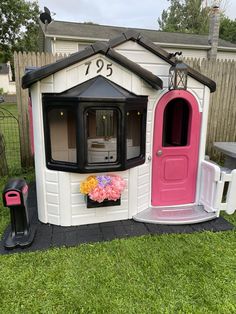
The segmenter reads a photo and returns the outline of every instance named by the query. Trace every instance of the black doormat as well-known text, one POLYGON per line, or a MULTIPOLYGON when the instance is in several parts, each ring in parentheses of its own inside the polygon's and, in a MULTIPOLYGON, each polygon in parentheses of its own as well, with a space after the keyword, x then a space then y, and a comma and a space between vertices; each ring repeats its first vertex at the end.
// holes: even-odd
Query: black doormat
MULTIPOLYGON (((36 234, 33 242, 30 247, 22 248, 17 248, 10 250, 5 250, 2 239, 0 242, 0 254, 9 254, 23 252, 31 252, 41 250, 45 250, 54 247, 60 247, 64 246, 69 247, 85 243, 108 241, 115 239, 146 235, 182 233, 189 233, 205 231, 210 231, 214 232, 232 230, 234 226, 221 217, 210 221, 196 224, 186 225, 164 225, 143 223, 132 220, 126 220, 78 226, 64 227, 40 223, 37 214, 37 205, 35 184, 31 184, 29 189, 28 206, 30 223, 32 227, 36 229, 36 234)), ((10 226, 8 226, 5 231, 3 237, 10 230, 10 226)))

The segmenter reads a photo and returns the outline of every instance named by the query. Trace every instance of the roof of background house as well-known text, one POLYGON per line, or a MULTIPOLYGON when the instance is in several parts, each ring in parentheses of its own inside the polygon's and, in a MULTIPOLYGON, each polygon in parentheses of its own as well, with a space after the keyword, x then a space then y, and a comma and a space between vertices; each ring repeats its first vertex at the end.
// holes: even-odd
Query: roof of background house
MULTIPOLYGON (((156 30, 134 28, 130 28, 114 26, 102 25, 90 23, 82 23, 59 21, 54 21, 47 26, 46 36, 51 36, 73 37, 82 38, 88 38, 96 40, 100 39, 105 40, 113 38, 117 36, 121 33, 126 32, 129 28, 139 33, 148 38, 153 42, 157 43, 170 44, 172 43, 185 45, 208 46, 210 47, 208 40, 208 35, 200 35, 194 34, 178 33, 164 32, 156 30)), ((232 48, 236 48, 236 45, 224 40, 219 39, 219 47, 232 48)))
POLYGON ((9 72, 9 68, 7 64, 5 63, 1 63, 0 66, 0 74, 8 74, 9 72))
MULTIPOLYGON (((100 53, 115 61, 138 75, 154 88, 159 89, 163 87, 161 79, 149 71, 120 54, 113 49, 115 46, 125 42, 131 40, 136 42, 164 60, 171 65, 175 65, 177 61, 166 51, 141 34, 130 29, 125 32, 120 34, 106 43, 97 41, 96 43, 92 44, 83 50, 82 50, 56 62, 42 67, 38 69, 31 71, 25 74, 22 79, 22 87, 26 88, 38 81, 54 73, 83 60, 93 55, 100 53)), ((189 75, 203 84, 209 87, 211 92, 216 91, 216 83, 199 72, 188 66, 188 75, 189 75)))

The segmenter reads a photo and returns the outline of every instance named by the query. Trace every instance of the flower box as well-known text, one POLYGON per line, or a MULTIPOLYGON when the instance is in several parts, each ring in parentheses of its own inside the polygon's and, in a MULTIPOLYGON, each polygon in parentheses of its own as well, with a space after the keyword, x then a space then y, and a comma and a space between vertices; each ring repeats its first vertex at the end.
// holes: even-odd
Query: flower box
POLYGON ((101 175, 97 176, 90 176, 85 179, 80 185, 80 192, 86 196, 87 204, 87 208, 111 206, 121 205, 120 197, 121 199, 121 194, 124 190, 126 186, 125 180, 119 176, 115 175, 101 175))
POLYGON ((110 206, 117 206, 121 204, 121 202, 120 198, 115 201, 114 200, 110 200, 106 199, 102 202, 98 203, 100 202, 95 201, 90 199, 88 195, 86 199, 87 203, 87 208, 105 207, 110 206))

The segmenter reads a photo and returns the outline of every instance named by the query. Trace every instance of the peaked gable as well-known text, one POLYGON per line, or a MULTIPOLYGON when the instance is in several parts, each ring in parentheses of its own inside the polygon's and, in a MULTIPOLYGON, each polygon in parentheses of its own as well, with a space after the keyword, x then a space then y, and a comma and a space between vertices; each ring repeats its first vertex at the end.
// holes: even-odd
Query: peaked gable
POLYGON ((85 101, 92 101, 96 100, 109 101, 116 99, 116 102, 123 101, 121 102, 127 101, 136 103, 137 99, 140 100, 146 99, 146 96, 138 96, 106 78, 103 76, 99 75, 95 77, 84 82, 65 91, 61 93, 47 93, 47 98, 51 96, 54 98, 58 96, 61 100, 62 98, 71 99, 77 99, 85 101))
MULTIPOLYGON (((119 36, 110 40, 108 44, 109 46, 113 48, 117 46, 130 40, 136 42, 140 45, 146 49, 159 57, 171 65, 175 65, 176 63, 176 59, 172 57, 172 54, 163 49, 159 46, 155 44, 150 40, 144 37, 139 33, 132 30, 128 30, 128 31, 123 33, 119 36)), ((216 90, 216 83, 212 80, 202 74, 194 69, 188 66, 188 75, 203 84, 209 87, 210 91, 213 92, 216 90)))
POLYGON ((111 48, 108 44, 101 42, 96 42, 83 50, 79 52, 73 54, 52 64, 46 65, 38 69, 29 72, 24 75, 22 79, 22 88, 27 88, 34 83, 74 64, 84 60, 99 53, 104 55, 137 75, 145 81, 154 88, 158 90, 163 88, 163 84, 162 80, 151 72, 145 69, 139 65, 125 57, 111 48))

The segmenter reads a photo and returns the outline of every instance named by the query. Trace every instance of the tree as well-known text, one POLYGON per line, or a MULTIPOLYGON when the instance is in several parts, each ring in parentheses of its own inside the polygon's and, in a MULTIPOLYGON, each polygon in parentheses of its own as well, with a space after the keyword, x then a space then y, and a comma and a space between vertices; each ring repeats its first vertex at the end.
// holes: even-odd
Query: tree
MULTIPOLYGON (((161 16, 158 20, 160 30, 170 32, 194 33, 195 34, 209 34, 209 15, 213 1, 193 0, 167 0, 170 1, 170 5, 168 9, 163 11, 161 16)), ((227 1, 223 0, 219 1, 222 9, 219 36, 220 38, 231 42, 236 44, 236 20, 231 20, 223 14, 227 5, 227 1)))
POLYGON ((202 0, 167 0, 170 1, 170 7, 162 12, 161 18, 158 18, 158 22, 160 30, 164 31, 173 32, 181 32, 188 33, 203 34, 208 32, 209 22, 209 13, 210 9, 208 6, 204 6, 202 0))
POLYGON ((5 62, 11 59, 14 50, 25 50, 23 51, 37 50, 38 44, 38 27, 39 7, 37 1, 30 2, 23 0, 2 0, 0 4, 0 47, 1 57, 0 55, 1 62, 5 62))
POLYGON ((233 43, 236 43, 236 20, 231 20, 227 17, 223 17, 221 20, 220 29, 220 38, 224 39, 225 40, 229 41, 233 43))

